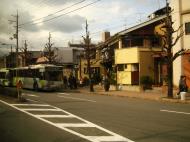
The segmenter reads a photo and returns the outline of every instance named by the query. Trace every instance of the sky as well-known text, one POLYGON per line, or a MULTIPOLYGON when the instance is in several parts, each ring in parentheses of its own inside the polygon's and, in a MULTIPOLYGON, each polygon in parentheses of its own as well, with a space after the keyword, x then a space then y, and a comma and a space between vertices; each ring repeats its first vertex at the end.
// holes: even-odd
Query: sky
POLYGON ((153 12, 165 6, 165 0, 0 0, 0 55, 7 51, 10 51, 10 44, 13 44, 14 47, 16 43, 16 39, 10 40, 10 39, 16 31, 14 27, 16 24, 15 22, 11 22, 8 20, 16 21, 15 16, 18 10, 19 20, 19 48, 23 47, 25 39, 27 41, 29 50, 43 50, 44 46, 48 41, 49 31, 51 34, 51 39, 55 47, 66 47, 69 42, 77 43, 82 42, 82 36, 85 36, 85 21, 88 20, 88 26, 92 42, 96 43, 101 42, 101 35, 103 31, 110 31, 111 35, 113 35, 118 32, 125 29, 147 20, 147 16, 153 12), (8 45, 1 45, 1 43, 5 43, 8 45))

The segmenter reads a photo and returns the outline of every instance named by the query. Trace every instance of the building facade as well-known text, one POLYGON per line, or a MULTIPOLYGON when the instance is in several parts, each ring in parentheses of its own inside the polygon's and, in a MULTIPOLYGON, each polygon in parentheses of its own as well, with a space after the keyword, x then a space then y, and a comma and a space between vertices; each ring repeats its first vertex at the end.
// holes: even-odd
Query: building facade
POLYGON ((161 44, 161 40, 155 33, 157 33, 156 28, 166 16, 164 15, 156 15, 152 18, 145 22, 135 26, 127 29, 123 31, 119 32, 105 41, 103 45, 101 45, 103 49, 103 53, 107 53, 106 52, 107 49, 111 57, 113 57, 112 66, 117 69, 116 70, 116 78, 117 84, 128 85, 140 85, 140 81, 141 77, 146 76, 150 76, 153 80, 155 85, 162 85, 163 81, 164 71, 163 73, 163 68, 164 64, 160 55, 162 52, 161 44))
MULTIPOLYGON (((172 13, 172 21, 174 22, 173 27, 175 30, 179 28, 179 26, 183 26, 182 30, 184 31, 184 35, 180 38, 176 45, 173 47, 173 51, 174 53, 183 48, 186 49, 190 49, 190 1, 188 0, 171 0, 171 7, 174 11, 172 13)), ((174 72, 173 70, 174 85, 177 86, 178 86, 180 75, 185 75, 187 78, 187 84, 189 88, 190 86, 190 55, 183 55, 185 56, 181 56, 176 59, 173 64, 174 72)), ((177 33, 173 35, 174 37, 175 39, 177 35, 177 33)))

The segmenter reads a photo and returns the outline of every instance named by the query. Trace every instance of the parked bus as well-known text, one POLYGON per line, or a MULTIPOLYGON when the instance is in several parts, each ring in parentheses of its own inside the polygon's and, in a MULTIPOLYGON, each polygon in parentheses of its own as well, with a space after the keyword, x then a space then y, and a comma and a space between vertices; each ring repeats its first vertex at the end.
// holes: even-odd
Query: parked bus
POLYGON ((3 68, 2 68, 0 70, 0 85, 3 86, 10 86, 10 76, 9 69, 3 68))
POLYGON ((23 84, 23 88, 38 90, 48 90, 46 91, 55 90, 61 88, 63 85, 63 67, 61 66, 52 65, 48 64, 41 64, 37 65, 31 65, 26 67, 22 67, 11 69, 10 68, 11 81, 13 86, 16 86, 16 82, 19 80, 21 80, 23 84))

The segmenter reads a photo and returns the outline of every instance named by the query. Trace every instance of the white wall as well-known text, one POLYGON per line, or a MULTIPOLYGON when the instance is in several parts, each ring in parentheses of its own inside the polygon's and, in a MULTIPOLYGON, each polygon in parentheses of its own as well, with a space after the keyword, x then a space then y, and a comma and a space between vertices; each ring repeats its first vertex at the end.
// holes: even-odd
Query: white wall
MULTIPOLYGON (((183 24, 183 30, 185 30, 184 27, 185 22, 190 22, 190 14, 183 14, 186 10, 186 12, 190 10, 190 0, 171 0, 171 5, 170 5, 173 10, 174 8, 174 11, 172 13, 172 19, 174 23, 173 26, 175 30, 181 25, 183 24)), ((174 62, 174 68, 173 73, 174 85, 178 86, 178 84, 180 76, 181 75, 183 74, 183 70, 181 62, 183 62, 182 61, 181 57, 178 57, 174 62)), ((190 35, 185 35, 184 33, 184 35, 177 43, 173 48, 173 51, 174 53, 181 49, 181 48, 190 49, 190 35)), ((174 39, 176 36, 176 34, 174 34, 174 39)))
POLYGON ((73 63, 73 49, 72 48, 64 47, 60 48, 62 47, 58 48, 58 54, 57 58, 58 62, 65 63, 73 63))

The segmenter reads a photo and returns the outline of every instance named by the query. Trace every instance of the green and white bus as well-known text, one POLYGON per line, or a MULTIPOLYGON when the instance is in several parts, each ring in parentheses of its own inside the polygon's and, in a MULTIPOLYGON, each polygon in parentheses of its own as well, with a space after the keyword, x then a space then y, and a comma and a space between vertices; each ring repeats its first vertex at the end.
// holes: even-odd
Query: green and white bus
POLYGON ((63 67, 49 64, 40 64, 36 65, 32 65, 25 67, 13 68, 15 69, 10 69, 11 81, 13 86, 16 86, 16 82, 19 80, 21 80, 23 84, 23 88, 38 90, 48 90, 46 91, 56 90, 62 87, 63 85, 63 67))
POLYGON ((10 78, 9 69, 3 68, 2 68, 0 70, 0 85, 3 86, 10 86, 10 78))

